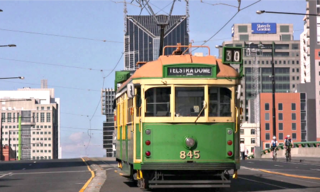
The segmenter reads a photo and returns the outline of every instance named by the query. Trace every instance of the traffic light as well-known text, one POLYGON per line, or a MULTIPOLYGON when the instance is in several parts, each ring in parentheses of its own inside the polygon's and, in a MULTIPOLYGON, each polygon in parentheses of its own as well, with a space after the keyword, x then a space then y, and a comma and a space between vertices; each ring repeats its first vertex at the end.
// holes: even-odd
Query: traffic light
POLYGON ((222 58, 222 62, 225 64, 243 64, 243 52, 241 47, 223 47, 222 58))

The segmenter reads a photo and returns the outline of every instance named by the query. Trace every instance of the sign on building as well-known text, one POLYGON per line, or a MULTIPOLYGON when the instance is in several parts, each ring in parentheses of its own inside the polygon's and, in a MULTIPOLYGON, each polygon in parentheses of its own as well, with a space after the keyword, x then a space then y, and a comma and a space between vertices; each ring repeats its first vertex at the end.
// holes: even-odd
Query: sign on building
POLYGON ((276 23, 252 23, 252 34, 276 34, 276 27, 277 29, 276 23))

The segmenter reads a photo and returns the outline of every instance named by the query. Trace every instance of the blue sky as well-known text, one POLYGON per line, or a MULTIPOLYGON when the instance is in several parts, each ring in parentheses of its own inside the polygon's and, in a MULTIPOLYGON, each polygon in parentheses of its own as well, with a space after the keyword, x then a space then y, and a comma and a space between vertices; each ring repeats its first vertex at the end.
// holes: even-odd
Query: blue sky
MULTIPOLYGON (((0 45, 11 44, 16 44, 17 48, 1 48, 0 57, 0 77, 25 76, 24 80, 0 81, 0 90, 14 90, 24 87, 39 88, 41 79, 47 79, 49 88, 55 88, 55 96, 61 99, 61 121, 62 153, 64 158, 84 156, 101 156, 105 154, 102 145, 102 123, 105 117, 101 115, 101 107, 96 108, 100 98, 103 79, 117 63, 123 51, 123 37, 124 33, 123 4, 106 0, 88 1, 30 1, 1 1, 0 8, 4 11, 0 13, 0 45), (91 129, 101 129, 101 131, 93 131, 89 146, 89 137, 86 130, 90 127, 89 120, 92 116, 91 129), (51 34, 70 37, 62 37, 27 33, 32 32, 47 34, 51 34), (65 66, 49 65, 45 64, 57 64, 65 66), (98 69, 100 70, 91 70, 87 68, 98 69), (80 68, 64 67, 71 66, 80 68), (102 42, 108 40, 113 42, 102 42)), ((270 14, 257 15, 255 10, 262 10, 305 13, 306 7, 306 0, 264 0, 242 11, 214 37, 206 45, 210 46, 212 55, 219 55, 214 46, 220 44, 225 40, 231 40, 231 28, 234 23, 268 22, 283 23, 293 23, 295 31, 294 37, 297 41, 303 29, 303 16, 270 14)), ((197 45, 208 39, 220 29, 236 12, 237 8, 229 6, 218 5, 214 6, 209 4, 224 3, 237 6, 238 0, 225 0, 221 1, 209 0, 202 3, 198 0, 190 0, 190 39, 197 45)), ((156 1, 151 0, 155 12, 173 1, 168 0, 156 1)), ((185 14, 185 1, 178 1, 174 8, 174 14, 185 14)), ((104 80, 104 88, 113 87, 114 77, 114 72, 104 80)), ((140 8, 128 4, 128 14, 134 15, 140 13, 140 8)), ((242 0, 241 8, 256 1, 254 0, 242 0)), ((115 70, 122 70, 124 66, 123 57, 115 70)), ((147 14, 144 10, 141 14, 147 14)), ((164 10, 168 11, 169 7, 164 10)))

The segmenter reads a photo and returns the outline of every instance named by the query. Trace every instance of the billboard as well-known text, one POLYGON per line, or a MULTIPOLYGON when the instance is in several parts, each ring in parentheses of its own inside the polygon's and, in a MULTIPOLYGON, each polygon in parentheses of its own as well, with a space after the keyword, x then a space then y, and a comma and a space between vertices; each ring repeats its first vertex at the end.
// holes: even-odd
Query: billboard
POLYGON ((252 23, 252 34, 276 34, 276 23, 252 23))

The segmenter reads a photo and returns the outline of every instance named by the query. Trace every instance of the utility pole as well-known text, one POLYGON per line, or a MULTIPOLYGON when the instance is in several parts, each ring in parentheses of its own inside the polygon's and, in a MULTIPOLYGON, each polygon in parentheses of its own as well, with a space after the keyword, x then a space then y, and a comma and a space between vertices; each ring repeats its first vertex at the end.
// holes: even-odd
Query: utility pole
POLYGON ((275 44, 276 43, 272 42, 272 108, 273 124, 273 135, 276 136, 276 119, 275 115, 276 117, 275 104, 275 75, 274 60, 275 44))

